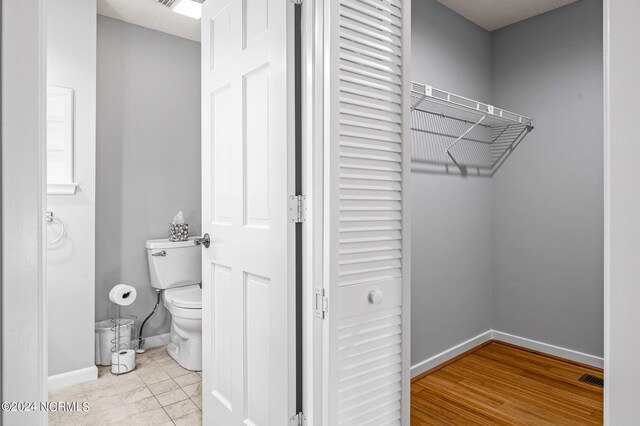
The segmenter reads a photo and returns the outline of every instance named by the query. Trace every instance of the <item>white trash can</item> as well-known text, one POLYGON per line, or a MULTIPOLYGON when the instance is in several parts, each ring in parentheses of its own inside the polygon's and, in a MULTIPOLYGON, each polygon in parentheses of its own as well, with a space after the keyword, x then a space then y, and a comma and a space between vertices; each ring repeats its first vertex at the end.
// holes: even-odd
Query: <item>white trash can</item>
MULTIPOLYGON (((115 326, 114 320, 109 319, 101 321, 95 323, 95 361, 96 365, 108 366, 111 365, 112 348, 114 347, 115 332, 111 329, 115 326)), ((120 349, 129 349, 131 346, 131 340, 133 336, 134 320, 125 318, 120 320, 120 349)))

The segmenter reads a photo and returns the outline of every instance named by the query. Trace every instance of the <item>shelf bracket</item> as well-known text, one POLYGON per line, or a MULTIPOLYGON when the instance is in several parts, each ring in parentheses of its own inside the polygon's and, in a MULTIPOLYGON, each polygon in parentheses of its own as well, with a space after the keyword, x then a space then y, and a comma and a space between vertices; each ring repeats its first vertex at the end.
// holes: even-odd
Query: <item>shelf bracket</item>
POLYGON ((524 138, 533 128, 532 126, 525 126, 522 130, 514 140, 509 146, 495 162, 490 175, 493 176, 497 170, 508 156, 514 151, 517 146, 524 138))
POLYGON ((450 152, 451 149, 459 142, 470 132, 476 127, 482 123, 486 117, 486 115, 483 115, 479 120, 470 127, 452 143, 446 148, 445 153, 447 155, 451 158, 454 163, 458 164, 455 159, 450 152))
POLYGON ((431 97, 433 92, 433 87, 428 85, 424 85, 423 88, 424 89, 419 100, 414 104, 411 107, 411 111, 417 109, 420 105, 427 97, 431 97))

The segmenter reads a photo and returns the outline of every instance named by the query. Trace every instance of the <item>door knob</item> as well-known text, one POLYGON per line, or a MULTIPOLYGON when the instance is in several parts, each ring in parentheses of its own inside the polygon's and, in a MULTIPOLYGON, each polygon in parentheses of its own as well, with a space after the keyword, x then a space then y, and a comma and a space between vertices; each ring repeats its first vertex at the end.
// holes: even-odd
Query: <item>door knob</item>
POLYGON ((196 245, 201 245, 205 247, 205 248, 209 248, 210 244, 210 237, 208 233, 205 233, 203 237, 199 237, 194 239, 195 246, 196 245))
POLYGON ((375 305, 379 305, 383 300, 383 295, 382 291, 378 290, 371 290, 368 295, 368 299, 369 303, 375 305))

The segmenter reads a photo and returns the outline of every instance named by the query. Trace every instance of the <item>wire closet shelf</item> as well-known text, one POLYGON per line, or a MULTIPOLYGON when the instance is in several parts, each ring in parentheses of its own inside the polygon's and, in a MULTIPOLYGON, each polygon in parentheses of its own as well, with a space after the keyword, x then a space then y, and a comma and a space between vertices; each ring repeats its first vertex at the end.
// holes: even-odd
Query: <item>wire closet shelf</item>
POLYGON ((478 174, 493 175, 515 148, 534 127, 534 119, 518 114, 423 84, 411 82, 411 101, 413 144, 413 160, 421 163, 444 167, 456 166, 465 175, 470 167, 476 170, 478 174))

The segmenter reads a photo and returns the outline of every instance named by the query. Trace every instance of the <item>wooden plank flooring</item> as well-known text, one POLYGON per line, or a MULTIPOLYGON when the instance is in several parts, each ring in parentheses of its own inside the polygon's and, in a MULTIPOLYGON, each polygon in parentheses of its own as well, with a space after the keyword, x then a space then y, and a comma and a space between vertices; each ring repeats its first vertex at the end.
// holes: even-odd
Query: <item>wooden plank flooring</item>
POLYGON ((602 377, 602 370, 544 355, 500 342, 492 342, 412 383, 411 392, 411 426, 434 425, 581 425, 603 425, 603 391, 600 387, 580 382, 579 377, 586 373, 602 377))

